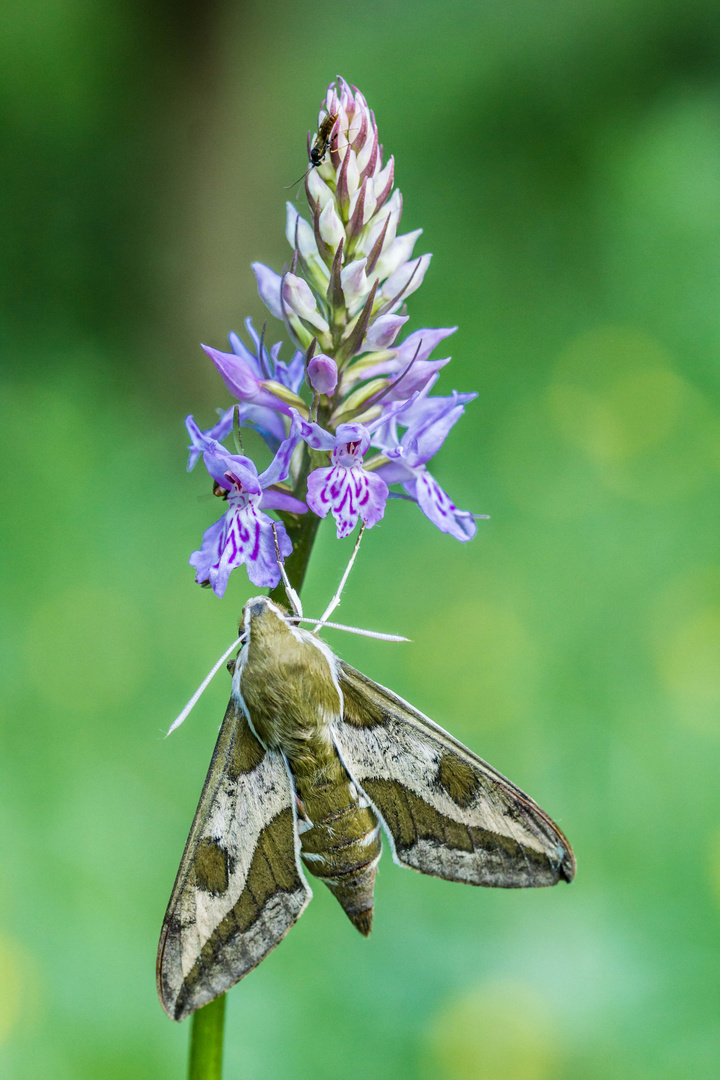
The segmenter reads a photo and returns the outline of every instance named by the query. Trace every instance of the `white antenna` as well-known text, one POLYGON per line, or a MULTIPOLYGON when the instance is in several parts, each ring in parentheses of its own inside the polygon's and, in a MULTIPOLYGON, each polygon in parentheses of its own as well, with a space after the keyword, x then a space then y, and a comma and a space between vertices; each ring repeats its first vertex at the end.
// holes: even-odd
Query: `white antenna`
MULTIPOLYGON (((412 640, 402 636, 373 631, 331 622, 304 617, 294 617, 287 621, 298 622, 304 622, 320 624, 327 627, 381 640, 395 642, 406 642, 412 640)), ((319 624, 317 628, 313 633, 317 633, 320 628, 319 624)))
POLYGON ((272 521, 272 529, 274 540, 277 563, 280 571, 285 591, 294 613, 298 617, 302 617, 303 611, 301 602, 299 596, 290 583, 284 567, 284 562, 281 557, 276 527, 276 523, 272 521))
POLYGON ((366 527, 364 521, 359 532, 355 546, 349 561, 335 594, 318 623, 313 633, 318 636, 324 624, 330 625, 326 621, 339 604, 342 592, 357 555, 362 538, 366 527))
POLYGON ((233 651, 244 640, 244 634, 235 640, 220 658, 203 681, 179 715, 170 727, 166 734, 167 738, 187 717, 214 676, 233 651))

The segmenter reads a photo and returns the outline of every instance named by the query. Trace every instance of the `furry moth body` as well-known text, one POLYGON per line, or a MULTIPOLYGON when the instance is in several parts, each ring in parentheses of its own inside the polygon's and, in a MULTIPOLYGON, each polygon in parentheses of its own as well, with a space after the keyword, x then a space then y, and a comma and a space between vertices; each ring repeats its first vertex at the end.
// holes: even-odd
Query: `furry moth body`
POLYGON ((283 938, 312 898, 302 867, 329 887, 361 934, 368 935, 372 923, 374 878, 381 851, 381 825, 386 832, 396 863, 449 880, 495 887, 546 886, 574 878, 575 862, 572 850, 557 826, 528 796, 413 707, 340 660, 319 637, 292 624, 285 611, 263 596, 248 601, 244 609, 244 644, 234 668, 233 690, 165 917, 158 951, 157 980, 161 1005, 172 1019, 181 1020, 225 991, 255 967, 283 938))

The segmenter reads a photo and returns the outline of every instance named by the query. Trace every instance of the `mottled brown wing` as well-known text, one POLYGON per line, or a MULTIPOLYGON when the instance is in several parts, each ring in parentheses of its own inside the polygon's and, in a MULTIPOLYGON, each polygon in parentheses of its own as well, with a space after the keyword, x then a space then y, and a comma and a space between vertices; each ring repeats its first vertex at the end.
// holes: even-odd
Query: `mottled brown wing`
POLYGON ((160 1001, 171 1019, 181 1020, 229 988, 251 970, 280 942, 313 896, 300 869, 293 788, 283 756, 275 750, 264 751, 236 703, 230 700, 166 913, 158 949, 157 982, 160 1001))
POLYGON ((341 661, 339 679, 344 696, 344 719, 332 725, 338 750, 350 774, 380 815, 392 842, 397 863, 449 880, 487 886, 508 887, 546 886, 574 878, 575 860, 571 848, 554 822, 522 791, 408 703, 341 661))

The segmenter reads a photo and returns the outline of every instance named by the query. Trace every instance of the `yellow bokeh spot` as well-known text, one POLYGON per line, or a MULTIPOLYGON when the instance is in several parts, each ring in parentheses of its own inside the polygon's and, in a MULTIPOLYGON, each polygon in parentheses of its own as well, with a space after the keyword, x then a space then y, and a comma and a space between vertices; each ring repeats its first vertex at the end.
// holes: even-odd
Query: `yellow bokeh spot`
POLYGON ((628 374, 620 378, 601 395, 570 384, 556 384, 549 389, 550 404, 555 420, 563 434, 592 458, 602 463, 620 461, 633 457, 667 437, 678 420, 683 394, 686 389, 682 381, 670 371, 659 369, 628 374))
POLYGON ((657 670, 662 683, 670 695, 678 718, 685 726, 708 733, 720 731, 720 569, 712 567, 696 571, 672 583, 662 596, 654 614, 653 625, 657 670))
POLYGON ((720 418, 703 396, 673 371, 668 357, 657 343, 633 328, 603 327, 574 341, 560 358, 556 366, 554 382, 547 391, 547 407, 555 428, 595 466, 597 479, 609 490, 640 501, 659 504, 691 494, 720 467, 720 418))
POLYGON ((710 845, 709 860, 709 873, 711 888, 716 905, 720 910, 720 829, 718 829, 713 837, 710 845))
POLYGON ((423 1080, 550 1080, 557 1077, 561 1064, 561 1053, 557 1034, 545 1000, 526 984, 504 980, 478 987, 446 1004, 432 1020, 422 1052, 421 1073, 423 1080))
POLYGON ((681 621, 660 652, 660 669, 663 680, 674 697, 680 712, 690 726, 706 730, 720 730, 720 605, 706 607, 694 612, 681 621))
POLYGON ((7 1041, 20 1017, 22 1008, 26 1005, 27 989, 22 976, 30 967, 20 949, 10 938, 0 935, 0 1001, 0 1045, 7 1041))
POLYGON ((126 700, 132 695, 144 673, 147 631, 143 614, 136 603, 118 591, 81 586, 54 594, 31 614, 26 641, 28 673, 45 700, 54 707, 89 713, 126 700))
POLYGON ((608 387, 632 373, 643 373, 661 370, 668 370, 671 366, 669 356, 656 340, 637 328, 630 326, 604 325, 596 328, 572 340, 559 356, 555 365, 554 378, 558 383, 585 387, 591 394, 604 393, 608 387))
POLYGON ((495 451, 497 467, 508 495, 521 507, 544 517, 565 519, 585 515, 598 509, 597 482, 591 464, 567 443, 554 422, 546 396, 524 399, 513 406, 505 420, 495 451))

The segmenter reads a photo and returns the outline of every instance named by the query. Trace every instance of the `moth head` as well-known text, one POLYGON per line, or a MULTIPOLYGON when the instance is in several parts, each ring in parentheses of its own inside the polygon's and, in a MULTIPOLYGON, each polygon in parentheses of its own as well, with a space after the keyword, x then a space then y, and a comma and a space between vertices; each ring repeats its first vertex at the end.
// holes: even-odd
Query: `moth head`
POLYGON ((244 633, 247 643, 251 640, 255 643, 270 640, 289 631, 287 619, 289 612, 284 608, 263 595, 248 600, 243 609, 242 623, 240 629, 244 633))

